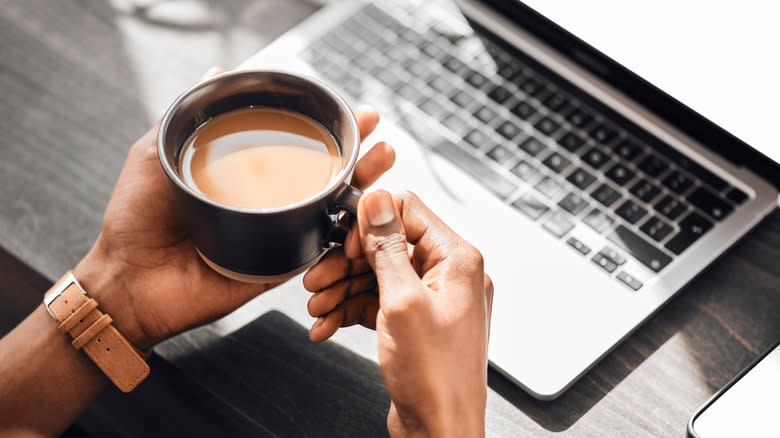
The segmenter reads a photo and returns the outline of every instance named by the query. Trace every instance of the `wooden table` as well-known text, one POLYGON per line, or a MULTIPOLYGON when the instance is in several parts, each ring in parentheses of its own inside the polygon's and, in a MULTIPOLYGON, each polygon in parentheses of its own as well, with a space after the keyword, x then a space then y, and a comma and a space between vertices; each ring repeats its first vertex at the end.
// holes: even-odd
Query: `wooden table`
MULTIPOLYGON (((0 292, 11 305, 0 310, 0 330, 7 331, 37 304, 43 290, 84 255, 99 232, 101 217, 129 145, 160 116, 169 102, 215 64, 231 68, 316 9, 312 3, 284 0, 207 0, 179 2, 85 0, 77 3, 28 0, 0 5, 0 199, 0 292)), ((152 362, 152 377, 127 397, 108 388, 76 423, 93 436, 158 436, 381 436, 389 400, 375 361, 374 333, 356 327, 342 331, 335 341, 318 346, 307 341, 306 328, 312 321, 305 312, 306 295, 295 280, 280 290, 261 296, 224 321, 182 335, 159 346, 152 362)), ((686 421, 698 406, 780 336, 780 214, 775 213, 610 354, 557 401, 541 402, 530 398, 491 369, 487 421, 489 436, 683 437, 686 421)))

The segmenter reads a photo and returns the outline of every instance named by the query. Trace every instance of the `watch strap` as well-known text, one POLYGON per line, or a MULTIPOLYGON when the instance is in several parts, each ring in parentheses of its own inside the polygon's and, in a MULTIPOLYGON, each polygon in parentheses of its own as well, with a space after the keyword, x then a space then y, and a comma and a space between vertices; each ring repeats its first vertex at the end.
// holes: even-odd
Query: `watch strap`
POLYGON ((100 310, 96 301, 88 296, 70 271, 45 294, 44 302, 50 314, 59 324, 59 330, 70 335, 73 339, 72 344, 76 349, 82 349, 105 374, 121 391, 128 392, 135 388, 151 371, 141 355, 113 325, 111 317, 100 310))

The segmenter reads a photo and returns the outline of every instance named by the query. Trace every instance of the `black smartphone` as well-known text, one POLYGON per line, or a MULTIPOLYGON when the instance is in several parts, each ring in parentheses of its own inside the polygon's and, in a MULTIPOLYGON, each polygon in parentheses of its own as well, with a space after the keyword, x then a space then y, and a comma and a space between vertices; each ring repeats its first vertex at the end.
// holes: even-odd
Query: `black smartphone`
POLYGON ((770 348, 706 402, 702 406, 689 420, 687 432, 689 438, 776 437, 780 437, 780 340, 770 348))

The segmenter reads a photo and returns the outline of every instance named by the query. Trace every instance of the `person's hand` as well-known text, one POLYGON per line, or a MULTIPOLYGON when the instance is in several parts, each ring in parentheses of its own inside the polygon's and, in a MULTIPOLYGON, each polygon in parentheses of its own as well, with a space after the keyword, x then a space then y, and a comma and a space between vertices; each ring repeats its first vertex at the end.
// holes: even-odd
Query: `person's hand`
MULTIPOLYGON (((189 328, 212 321, 232 311, 252 298, 277 285, 240 283, 222 276, 211 269, 200 259, 183 223, 172 190, 159 162, 156 142, 159 123, 137 141, 131 148, 105 213, 101 232, 91 250, 74 270, 74 274, 87 291, 112 318, 119 331, 139 348, 148 349, 156 343, 189 328)), ((364 155, 355 168, 352 184, 363 190, 391 167, 395 157, 392 147, 380 142, 364 155)), ((379 117, 374 110, 355 111, 363 139, 376 128, 379 117)), ((210 72, 209 76, 222 72, 218 69, 210 72)))
POLYGON ((306 274, 303 286, 315 292, 309 302, 309 312, 318 318, 311 330, 311 339, 319 341, 329 338, 340 326, 360 324, 377 330, 379 363, 392 402, 388 418, 388 429, 393 436, 484 436, 484 418, 487 389, 487 351, 493 288, 491 280, 484 272, 481 254, 449 228, 414 195, 407 193, 395 198, 384 190, 363 195, 359 203, 357 229, 351 231, 344 249, 332 252, 306 274))

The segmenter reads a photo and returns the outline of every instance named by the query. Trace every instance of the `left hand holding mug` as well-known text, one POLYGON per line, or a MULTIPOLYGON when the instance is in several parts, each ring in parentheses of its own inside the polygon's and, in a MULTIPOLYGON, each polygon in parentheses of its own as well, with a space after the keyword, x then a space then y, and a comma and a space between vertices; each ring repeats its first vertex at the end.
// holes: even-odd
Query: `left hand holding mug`
MULTIPOLYGON (((138 348, 148 349, 158 342, 193 327, 213 321, 229 313, 256 296, 278 285, 241 283, 222 276, 207 266, 198 255, 194 245, 188 236, 171 188, 157 156, 157 124, 131 147, 105 213, 101 232, 90 251, 74 270, 76 278, 112 318, 119 331, 138 348)), ((361 190, 369 186, 391 167, 395 158, 394 150, 387 143, 379 143, 364 154, 353 174, 352 185, 361 190)), ((373 131, 379 120, 378 114, 372 109, 358 109, 355 113, 360 129, 361 141, 373 131)), ((222 69, 212 69, 208 76, 219 74, 222 69)))

